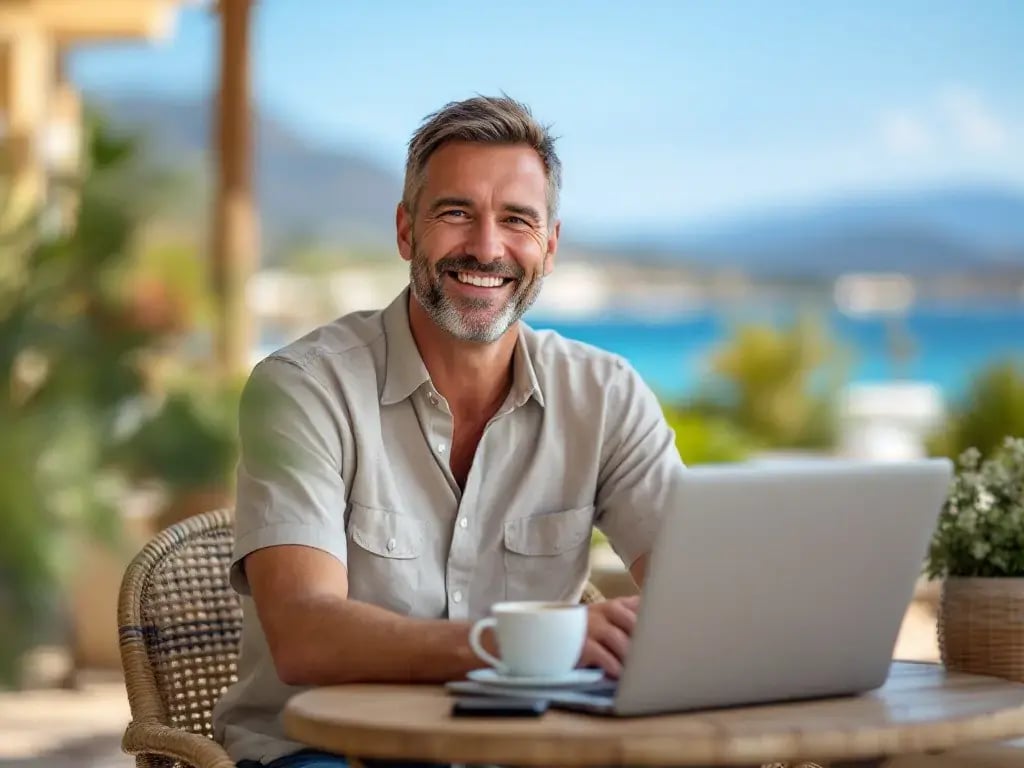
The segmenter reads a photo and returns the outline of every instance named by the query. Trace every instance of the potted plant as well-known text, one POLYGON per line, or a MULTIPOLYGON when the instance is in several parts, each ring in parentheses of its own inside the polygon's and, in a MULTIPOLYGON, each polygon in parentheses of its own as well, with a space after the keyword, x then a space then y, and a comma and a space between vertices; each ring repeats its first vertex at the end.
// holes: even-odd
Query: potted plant
POLYGON ((927 556, 927 576, 943 579, 938 618, 938 638, 942 661, 949 669, 1024 681, 1024 438, 1008 438, 986 459, 974 447, 963 452, 927 556))
POLYGON ((237 458, 236 417, 241 388, 230 384, 194 381, 178 385, 167 394, 160 405, 119 445, 116 453, 119 466, 134 480, 158 484, 166 499, 158 516, 157 525, 161 529, 197 513, 229 505, 231 493, 231 481, 237 458))

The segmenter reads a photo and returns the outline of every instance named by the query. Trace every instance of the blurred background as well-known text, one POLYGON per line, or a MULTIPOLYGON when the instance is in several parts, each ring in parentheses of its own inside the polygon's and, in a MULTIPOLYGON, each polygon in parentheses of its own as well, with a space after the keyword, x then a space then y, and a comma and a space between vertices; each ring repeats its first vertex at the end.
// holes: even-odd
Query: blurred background
MULTIPOLYGON (((118 675, 115 603, 123 566, 154 531, 196 512, 231 503, 238 390, 255 360, 346 311, 384 307, 409 279, 394 246, 393 216, 400 195, 406 142, 424 117, 453 99, 503 92, 528 104, 556 135, 565 170, 560 261, 527 321, 626 356, 658 392, 687 463, 842 456, 888 460, 993 448, 1005 434, 1024 435, 1024 6, 1016 2, 864 2, 848 5, 639 2, 521 2, 517 5, 311 0, 0 0, 0 559, 0 691, 0 761, 117 765, 116 743, 128 715, 118 675)), ((905 657, 934 655, 928 621, 907 641, 905 657)), ((594 562, 615 569, 597 538, 594 562)))

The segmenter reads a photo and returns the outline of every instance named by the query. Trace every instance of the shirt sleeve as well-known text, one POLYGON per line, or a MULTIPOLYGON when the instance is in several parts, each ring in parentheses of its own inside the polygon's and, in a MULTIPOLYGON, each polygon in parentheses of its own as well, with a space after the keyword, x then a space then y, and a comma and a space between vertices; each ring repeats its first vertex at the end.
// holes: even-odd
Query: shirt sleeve
POLYGON ((627 566, 631 566, 638 558, 651 551, 665 516, 674 512, 680 496, 681 481, 685 468, 675 445, 675 437, 653 392, 629 364, 622 360, 610 383, 606 402, 605 431, 598 482, 595 524, 608 538, 612 547, 627 566))
POLYGON ((244 569, 244 557, 261 548, 279 545, 302 545, 321 549, 347 564, 347 546, 344 520, 345 490, 341 472, 342 451, 340 405, 311 373, 290 360, 272 357, 260 362, 252 372, 243 392, 239 413, 240 458, 237 473, 235 541, 230 570, 231 585, 243 596, 251 593, 244 569))

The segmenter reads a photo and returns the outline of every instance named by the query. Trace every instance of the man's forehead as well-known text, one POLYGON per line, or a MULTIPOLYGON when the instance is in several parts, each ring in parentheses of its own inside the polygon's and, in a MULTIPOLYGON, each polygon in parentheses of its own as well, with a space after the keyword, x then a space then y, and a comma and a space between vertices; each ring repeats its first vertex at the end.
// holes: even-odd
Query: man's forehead
POLYGON ((473 191, 487 193, 497 189, 511 193, 544 195, 546 190, 546 176, 543 163, 536 151, 526 145, 493 145, 452 142, 444 145, 431 155, 426 167, 425 190, 430 196, 445 196, 458 193, 469 194, 473 191))

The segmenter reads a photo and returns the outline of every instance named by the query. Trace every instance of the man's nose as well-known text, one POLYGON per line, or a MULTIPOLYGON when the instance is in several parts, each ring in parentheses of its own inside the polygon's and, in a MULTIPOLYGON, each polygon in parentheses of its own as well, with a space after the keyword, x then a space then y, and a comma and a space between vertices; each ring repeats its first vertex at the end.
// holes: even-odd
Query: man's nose
POLYGON ((479 217, 473 225, 471 241, 468 245, 470 254, 482 263, 486 263, 502 259, 504 255, 504 246, 500 229, 495 221, 487 217, 479 217))

